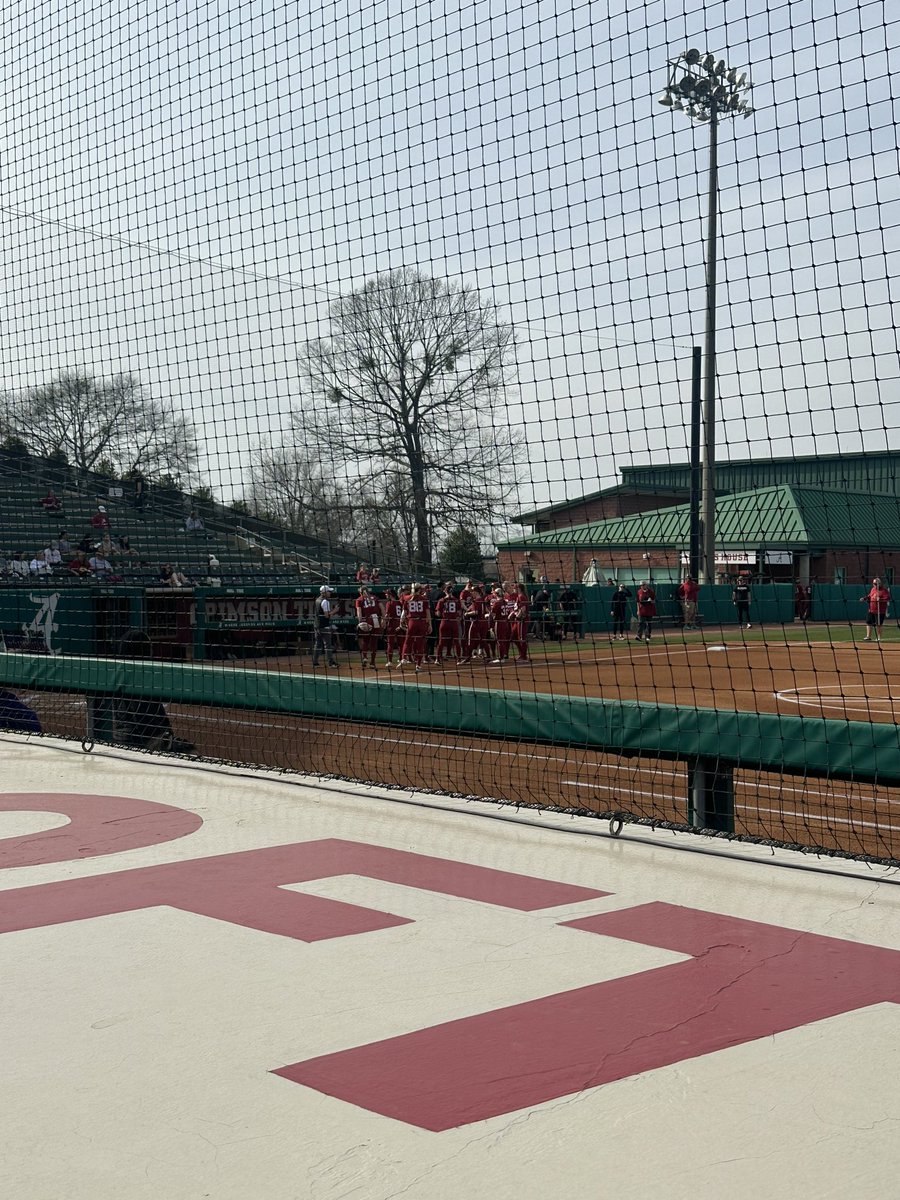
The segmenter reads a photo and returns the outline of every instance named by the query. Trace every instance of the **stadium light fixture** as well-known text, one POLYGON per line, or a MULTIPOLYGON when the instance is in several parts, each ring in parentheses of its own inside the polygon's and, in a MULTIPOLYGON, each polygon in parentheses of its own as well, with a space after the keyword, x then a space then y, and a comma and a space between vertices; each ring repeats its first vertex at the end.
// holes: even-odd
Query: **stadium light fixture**
POLYGON ((691 561, 691 574, 703 583, 716 582, 715 554, 716 295, 717 289, 718 179, 718 127, 722 118, 753 115, 748 95, 752 87, 746 71, 731 67, 712 53, 691 47, 669 61, 668 82, 659 103, 671 109, 684 112, 690 121, 709 127, 708 206, 706 240, 706 315, 702 396, 691 402, 702 406, 703 445, 700 498, 691 498, 692 558, 694 545, 699 544, 699 562, 691 561))

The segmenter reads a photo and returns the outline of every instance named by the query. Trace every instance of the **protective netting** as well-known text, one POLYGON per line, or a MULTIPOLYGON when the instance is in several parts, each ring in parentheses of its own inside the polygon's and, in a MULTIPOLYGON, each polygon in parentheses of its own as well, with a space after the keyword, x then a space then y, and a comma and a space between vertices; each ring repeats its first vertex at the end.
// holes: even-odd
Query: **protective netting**
POLYGON ((900 559, 897 298, 900 234, 896 76, 900 17, 881 0, 705 5, 685 16, 660 3, 290 6, 213 1, 193 6, 8 6, 5 17, 10 122, 4 143, 5 367, 0 413, 0 720, 5 727, 708 829, 877 858, 900 859, 900 758, 892 680, 900 636, 891 593, 900 559))

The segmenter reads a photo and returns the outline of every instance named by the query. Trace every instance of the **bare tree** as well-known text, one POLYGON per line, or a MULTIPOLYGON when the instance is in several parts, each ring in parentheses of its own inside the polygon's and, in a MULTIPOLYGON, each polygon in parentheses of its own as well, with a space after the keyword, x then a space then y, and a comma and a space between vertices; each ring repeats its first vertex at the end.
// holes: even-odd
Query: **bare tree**
POLYGON ((65 372, 47 384, 4 396, 0 402, 0 429, 6 434, 21 438, 33 453, 45 457, 62 453, 74 468, 90 472, 104 462, 123 475, 139 469, 150 475, 164 473, 175 476, 190 470, 198 458, 195 434, 187 419, 170 405, 149 397, 133 375, 118 375, 105 379, 65 372))
POLYGON ((351 534, 352 515, 349 500, 342 485, 310 458, 305 448, 289 441, 280 446, 264 444, 258 449, 251 467, 245 499, 255 513, 292 531, 319 538, 331 545, 344 543, 351 534))
POLYGON ((389 472, 377 479, 339 480, 318 461, 310 458, 304 445, 291 440, 280 446, 262 444, 253 459, 244 500, 250 512, 294 532, 318 538, 326 543, 391 569, 409 569, 414 558, 415 530, 412 519, 408 482, 396 472, 389 472))
POLYGON ((493 303, 468 286, 432 279, 412 270, 402 269, 378 276, 329 307, 330 336, 305 343, 298 355, 304 394, 304 410, 297 420, 313 449, 339 472, 379 483, 386 472, 404 482, 414 535, 413 558, 420 567, 432 563, 435 532, 497 512, 512 493, 519 438, 510 425, 505 407, 514 353, 514 334, 493 303))

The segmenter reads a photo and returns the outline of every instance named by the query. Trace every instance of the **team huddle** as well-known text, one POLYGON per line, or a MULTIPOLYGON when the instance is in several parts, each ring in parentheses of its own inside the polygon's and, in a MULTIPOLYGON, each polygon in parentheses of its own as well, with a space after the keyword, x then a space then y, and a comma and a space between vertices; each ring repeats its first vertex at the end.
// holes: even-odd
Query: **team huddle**
MULTIPOLYGON (((510 660, 510 651, 515 648, 517 662, 528 662, 528 633, 531 617, 529 596, 524 586, 507 583, 495 586, 488 591, 480 584, 468 583, 457 596, 453 584, 447 582, 432 609, 426 584, 413 584, 398 591, 388 587, 382 599, 373 594, 367 584, 361 585, 355 603, 357 643, 363 668, 378 668, 377 655, 383 638, 386 666, 400 669, 410 664, 418 673, 427 660, 440 667, 450 661, 459 666, 480 657, 486 665, 501 666, 510 660)), ((322 628, 321 599, 317 605, 317 649, 322 628)), ((314 666, 319 658, 314 649, 314 666)))

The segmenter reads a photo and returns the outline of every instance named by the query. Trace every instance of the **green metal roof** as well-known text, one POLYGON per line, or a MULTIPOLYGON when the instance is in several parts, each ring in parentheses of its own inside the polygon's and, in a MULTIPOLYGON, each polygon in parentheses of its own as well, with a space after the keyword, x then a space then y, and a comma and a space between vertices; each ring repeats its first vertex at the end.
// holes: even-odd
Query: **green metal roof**
MULTIPOLYGON (((716 487, 718 492, 727 493, 781 485, 796 487, 827 489, 847 489, 864 492, 900 493, 900 451, 875 451, 863 453, 805 456, 782 458, 720 461, 716 465, 716 487)), ((690 468, 688 464, 660 464, 660 465, 622 467, 622 483, 638 488, 646 486, 678 488, 688 488, 690 484, 690 468)))
POLYGON ((611 497, 656 494, 684 499, 690 492, 689 481, 683 486, 673 487, 662 485, 656 482, 638 485, 631 482, 616 484, 577 498, 554 503, 535 510, 520 512, 516 519, 517 523, 530 524, 559 512, 576 511, 580 507, 598 500, 611 497))
MULTIPOLYGON (((900 494, 900 451, 885 450, 875 452, 762 459, 722 460, 716 464, 716 490, 721 494, 753 490, 779 485, 824 489, 847 488, 854 491, 900 494)), ((657 465, 632 465, 621 468, 621 482, 571 500, 561 501, 519 514, 518 521, 531 524, 545 517, 564 512, 611 495, 654 492, 686 495, 690 488, 690 466, 686 463, 664 463, 657 465)))
MULTIPOLYGON (((817 547, 850 548, 900 548, 900 496, 821 488, 774 486, 716 497, 716 544, 724 549, 767 547, 800 550, 817 547)), ((689 540, 690 506, 681 505, 560 529, 508 542, 500 549, 549 547, 613 549, 686 547, 689 540)))

